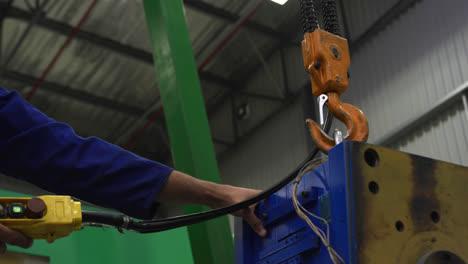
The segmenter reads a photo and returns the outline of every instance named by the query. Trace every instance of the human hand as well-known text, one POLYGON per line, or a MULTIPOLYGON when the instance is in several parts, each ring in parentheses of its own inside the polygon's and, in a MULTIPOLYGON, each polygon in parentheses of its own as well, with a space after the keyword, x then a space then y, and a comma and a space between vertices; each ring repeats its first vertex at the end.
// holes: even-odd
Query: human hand
MULTIPOLYGON (((260 193, 262 191, 235 187, 227 185, 217 184, 212 182, 200 180, 178 171, 174 170, 170 175, 164 187, 155 199, 158 202, 178 204, 198 204, 207 205, 214 209, 228 206, 245 200, 260 193)), ((265 237, 267 233, 260 220, 255 216, 254 211, 255 205, 251 206, 233 213, 234 216, 242 217, 260 237, 265 237)))
POLYGON ((24 248, 30 248, 34 241, 23 234, 15 230, 13 230, 1 224, 0 225, 0 255, 4 254, 5 253, 7 248, 6 244, 17 246, 24 248))
MULTIPOLYGON (((223 185, 222 186, 224 193, 223 198, 220 203, 216 204, 213 208, 218 208, 228 206, 236 203, 241 202, 254 196, 260 193, 262 191, 223 185)), ((232 215, 243 218, 259 236, 266 238, 267 232, 262 223, 260 219, 254 213, 256 204, 251 206, 232 213, 232 215)))

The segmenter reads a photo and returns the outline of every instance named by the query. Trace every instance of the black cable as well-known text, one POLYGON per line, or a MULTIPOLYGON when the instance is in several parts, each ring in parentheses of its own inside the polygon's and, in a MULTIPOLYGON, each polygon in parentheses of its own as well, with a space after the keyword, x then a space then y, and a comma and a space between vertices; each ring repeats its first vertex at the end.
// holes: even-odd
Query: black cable
MULTIPOLYGON (((83 223, 93 223, 107 225, 130 230, 142 233, 152 233, 181 227, 198 223, 232 213, 257 203, 267 198, 284 187, 296 178, 297 174, 304 165, 315 157, 318 154, 319 150, 316 146, 312 152, 308 155, 304 161, 285 178, 270 188, 251 198, 233 205, 209 211, 157 220, 133 221, 133 219, 127 217, 127 221, 124 220, 125 216, 119 214, 102 212, 96 213, 96 211, 82 211, 83 223)), ((330 112, 329 112, 326 119, 324 129, 328 133, 331 126, 332 116, 330 112)))
MULTIPOLYGON (((124 226, 125 222, 125 216, 121 214, 112 213, 99 211, 83 210, 82 213, 82 223, 93 223, 98 225, 101 224, 111 226, 118 228, 120 228, 124 226)), ((131 218, 126 217, 130 220, 131 218)))
POLYGON ((322 9, 323 17, 325 25, 325 29, 326 31, 338 36, 342 36, 341 35, 338 19, 337 8, 335 0, 322 0, 322 9))
POLYGON ((301 18, 302 20, 303 30, 304 34, 308 33, 312 33, 314 31, 319 27, 318 25, 318 21, 316 13, 315 4, 315 0, 301 0, 300 3, 301 18))

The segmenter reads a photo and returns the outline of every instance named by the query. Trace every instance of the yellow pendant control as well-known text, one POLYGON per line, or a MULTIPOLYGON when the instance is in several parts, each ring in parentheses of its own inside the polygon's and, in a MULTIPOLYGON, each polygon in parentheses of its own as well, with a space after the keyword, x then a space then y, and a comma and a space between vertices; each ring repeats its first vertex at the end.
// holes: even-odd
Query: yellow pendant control
POLYGON ((0 223, 12 229, 17 230, 34 239, 44 239, 51 243, 60 238, 68 236, 71 232, 82 229, 82 220, 81 203, 73 201, 70 196, 55 196, 47 195, 33 198, 0 198, 0 223))

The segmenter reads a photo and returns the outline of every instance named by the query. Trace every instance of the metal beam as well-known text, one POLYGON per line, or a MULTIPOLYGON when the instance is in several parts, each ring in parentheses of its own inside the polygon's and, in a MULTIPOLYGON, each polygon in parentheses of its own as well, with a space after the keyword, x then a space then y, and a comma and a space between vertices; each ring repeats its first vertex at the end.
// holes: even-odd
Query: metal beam
MULTIPOLYGON (((104 48, 109 49, 127 56, 149 63, 153 63, 151 53, 145 51, 140 49, 135 48, 129 45, 122 44, 109 38, 101 36, 97 34, 87 31, 83 30, 79 30, 75 37, 79 39, 88 41, 96 45, 100 46, 104 48)), ((73 28, 74 27, 65 23, 45 17, 38 21, 37 21, 36 25, 52 31, 58 34, 65 35, 69 35, 73 28)), ((27 22, 33 19, 34 15, 33 13, 14 7, 13 7, 8 10, 7 17, 21 20, 27 22)))
MULTIPOLYGON (((161 95, 175 167, 179 170, 201 179, 213 182, 220 182, 217 164, 199 81, 183 8, 182 0, 143 0, 150 36, 161 95)), ((233 263, 234 255, 232 238, 227 217, 225 216, 210 221, 188 226, 194 261, 198 264, 233 263)), ((192 205, 184 207, 186 213, 194 213, 206 210, 206 206, 192 205)))
MULTIPOLYGON (((136 107, 115 101, 107 98, 94 95, 90 93, 75 89, 55 83, 47 81, 44 81, 41 85, 41 89, 50 92, 76 100, 97 106, 106 108, 113 111, 123 113, 134 116, 140 116, 144 114, 145 110, 142 108, 136 107)), ((14 71, 8 70, 4 70, 3 77, 9 79, 28 85, 32 86, 37 81, 38 77, 33 76, 14 71)))
MULTIPOLYGON (((184 0, 184 5, 188 7, 193 10, 218 18, 226 22, 230 23, 234 23, 239 20, 240 16, 238 14, 232 13, 226 10, 212 5, 199 0, 184 0)), ((249 21, 245 23, 246 28, 250 29, 256 32, 275 39, 282 40, 289 40, 286 34, 277 31, 273 29, 261 24, 254 21, 249 21)))
MULTIPOLYGON (((81 29, 76 33, 75 38, 87 41, 103 48, 111 50, 115 52, 135 59, 149 64, 153 64, 153 55, 149 52, 127 45, 121 43, 112 39, 81 29)), ((74 27, 65 23, 45 17, 40 18, 42 19, 35 21, 36 25, 62 35, 69 35, 72 31, 74 27)), ((20 20, 29 23, 36 15, 33 13, 14 7, 10 7, 6 12, 6 17, 20 20)), ((219 76, 208 73, 202 73, 199 78, 223 85, 229 83, 229 81, 219 76)))
POLYGON ((388 146, 404 136, 408 135, 408 133, 434 119, 434 116, 438 115, 441 112, 454 105, 455 102, 459 100, 463 100, 462 96, 468 92, 468 82, 466 82, 460 86, 450 93, 443 98, 438 101, 429 109, 419 114, 414 118, 408 121, 402 125, 376 141, 376 144, 383 146, 388 146))
MULTIPOLYGON (((49 0, 45 0, 41 2, 43 3, 36 2, 36 7, 32 8, 31 10, 33 15, 31 19, 28 23, 28 25, 26 29, 25 29, 20 37, 14 45, 11 51, 8 51, 8 56, 3 62, 1 67, 4 68, 8 68, 9 63, 10 63, 16 54, 23 44, 26 38, 29 34, 31 30, 37 22, 38 21, 42 19, 45 14, 43 11, 43 9, 46 5, 48 1, 49 0)), ((28 3, 28 0, 24 2, 28 3)), ((5 12, 8 13, 8 10, 5 12)))

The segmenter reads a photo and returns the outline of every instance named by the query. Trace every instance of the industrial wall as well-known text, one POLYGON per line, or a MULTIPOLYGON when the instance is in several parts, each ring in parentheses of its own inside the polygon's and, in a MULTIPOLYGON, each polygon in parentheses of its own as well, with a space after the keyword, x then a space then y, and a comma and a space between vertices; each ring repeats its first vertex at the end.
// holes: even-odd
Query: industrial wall
MULTIPOLYGON (((468 81, 468 23, 465 12, 468 7, 468 1, 453 0, 448 3, 432 0, 423 0, 410 9, 374 38, 363 46, 352 58, 351 81, 352 88, 345 98, 357 105, 361 106, 369 119, 371 133, 369 141, 378 143, 396 128, 410 120, 416 120, 420 114, 432 108, 443 98, 468 81)), ((393 148, 463 165, 468 166, 468 109, 464 108, 461 97, 446 110, 435 113, 430 121, 389 143, 393 148)))
MULTIPOLYGON (((268 94, 278 96, 282 89, 287 90, 291 95, 289 100, 285 103, 276 102, 257 98, 247 98, 251 107, 251 114, 249 119, 236 122, 241 134, 249 131, 259 123, 263 123, 236 145, 228 149, 219 159, 221 176, 224 183, 253 188, 261 188, 267 186, 286 175, 308 152, 311 148, 310 141, 306 133, 303 91, 310 81, 303 68, 301 47, 285 46, 283 50, 285 57, 284 61, 286 66, 283 73, 281 62, 281 55, 279 51, 268 59, 268 68, 262 67, 249 81, 244 89, 248 92, 259 94, 268 94), (264 120, 270 114, 270 119, 264 120)), ((223 121, 230 124, 230 119, 222 119, 223 121)), ((314 107, 312 102, 309 107, 314 107)))
MULTIPOLYGON (((395 15, 389 24, 358 47, 353 46, 350 89, 342 99, 361 108, 368 117, 370 126, 370 135, 369 142, 378 144, 389 138, 407 122, 417 121, 421 114, 430 110, 447 95, 468 81, 468 22, 466 18, 468 2, 463 0, 453 0, 448 3, 435 0, 420 0, 402 13, 395 15)), ((292 170, 305 156, 310 149, 304 125, 302 101, 297 98, 296 104, 285 108, 273 119, 266 123, 249 138, 229 152, 220 162, 220 170, 225 183, 261 189, 269 186, 292 170)), ((449 107, 431 112, 431 120, 402 132, 402 136, 385 144, 400 150, 468 166, 468 109, 463 105, 460 92, 449 107)), ((360 5, 349 5, 344 2, 351 41, 356 40, 382 16, 394 7, 397 1, 362 1, 360 5)), ((294 59, 287 62, 286 67, 293 69, 296 73, 290 84, 294 87, 298 87, 308 79, 302 68, 302 62, 299 49, 290 48, 286 56, 294 59)), ((254 90, 263 83, 271 83, 271 76, 261 69, 249 83, 249 89, 254 90)), ((273 58, 268 63, 275 69, 273 58)))
POLYGON ((296 100, 282 111, 271 121, 267 123, 238 147, 231 149, 229 155, 220 164, 220 169, 223 182, 227 184, 252 188, 263 188, 271 185, 288 174, 307 154, 310 148, 310 144, 306 137, 305 125, 301 98, 297 98, 296 100))

